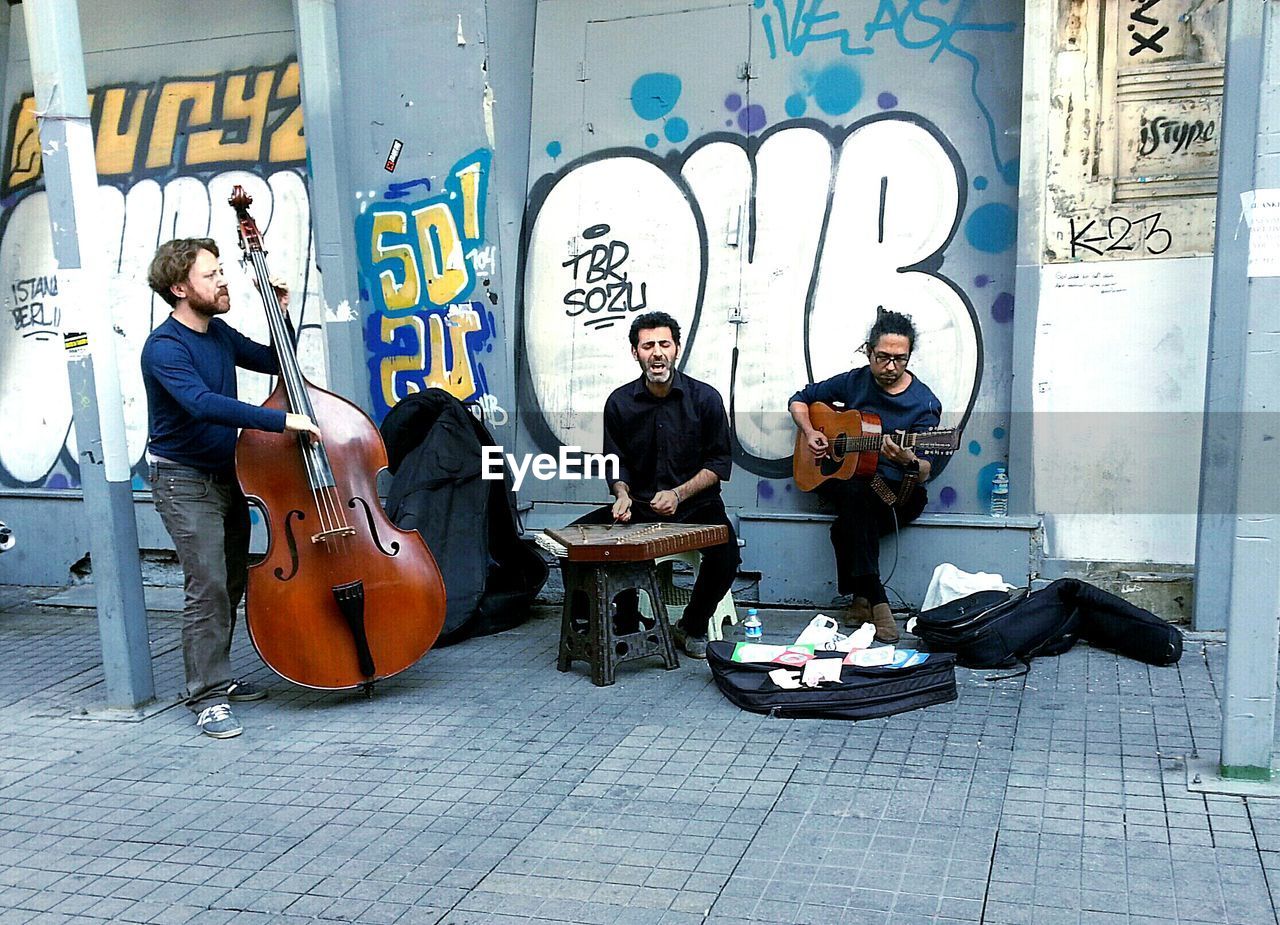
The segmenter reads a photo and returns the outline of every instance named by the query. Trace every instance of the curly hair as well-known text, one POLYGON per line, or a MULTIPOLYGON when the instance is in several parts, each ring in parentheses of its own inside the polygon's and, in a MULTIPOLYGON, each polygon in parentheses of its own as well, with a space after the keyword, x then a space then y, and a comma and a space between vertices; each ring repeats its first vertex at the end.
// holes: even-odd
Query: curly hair
POLYGON ((220 256, 218 246, 212 238, 183 238, 169 241, 160 246, 151 263, 148 273, 148 283, 151 289, 173 308, 179 299, 172 291, 172 286, 185 282, 200 251, 209 251, 216 257, 220 256))
POLYGON ((908 352, 913 351, 916 338, 916 329, 910 316, 897 312, 878 307, 876 319, 868 333, 865 347, 868 353, 873 350, 881 337, 887 335, 899 335, 907 338, 909 344, 908 352))

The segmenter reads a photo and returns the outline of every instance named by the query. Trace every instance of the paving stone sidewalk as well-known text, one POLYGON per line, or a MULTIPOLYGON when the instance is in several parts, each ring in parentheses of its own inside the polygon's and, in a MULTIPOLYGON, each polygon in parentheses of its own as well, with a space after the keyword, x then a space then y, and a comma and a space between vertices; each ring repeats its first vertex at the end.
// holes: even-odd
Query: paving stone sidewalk
MULTIPOLYGON (((41 593, 0 588, 0 724, 0 923, 628 923, 1047 923, 1275 923, 1280 880, 1280 806, 1274 801, 1188 794, 1182 756, 1217 749, 1223 643, 1189 640, 1181 665, 1158 670, 1086 647, 1036 663, 1026 678, 990 681, 991 672, 960 670, 958 702, 880 720, 853 722, 772 719, 742 712, 719 695, 705 665, 685 659, 669 673, 654 662, 625 664, 614 687, 595 688, 581 663, 565 675, 555 670, 558 612, 545 607, 518 630, 432 652, 415 668, 378 686, 374 697, 313 693, 274 678, 238 632, 235 662, 242 676, 271 687, 270 700, 236 706, 245 734, 222 742, 200 736, 181 704, 134 724, 76 718, 104 701, 97 627, 92 611, 56 611, 32 601, 41 593)), ((158 689, 173 702, 181 682, 178 616, 153 612, 150 623, 158 689)), ((810 614, 765 611, 766 628, 782 639, 798 630, 810 614)))

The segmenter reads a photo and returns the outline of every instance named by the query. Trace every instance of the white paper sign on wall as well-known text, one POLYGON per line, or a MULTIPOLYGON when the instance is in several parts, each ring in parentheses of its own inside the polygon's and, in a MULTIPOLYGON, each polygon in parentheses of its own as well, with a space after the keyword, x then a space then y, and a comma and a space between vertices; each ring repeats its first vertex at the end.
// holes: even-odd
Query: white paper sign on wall
POLYGON ((1280 189, 1258 189, 1242 193, 1241 198, 1244 217, 1249 227, 1248 277, 1271 277, 1280 276, 1280 189))

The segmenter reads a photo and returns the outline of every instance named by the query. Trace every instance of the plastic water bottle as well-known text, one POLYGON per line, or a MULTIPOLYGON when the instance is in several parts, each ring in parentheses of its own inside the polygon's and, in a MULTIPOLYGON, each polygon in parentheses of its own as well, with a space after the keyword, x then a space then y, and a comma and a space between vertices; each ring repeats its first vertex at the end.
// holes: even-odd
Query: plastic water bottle
POLYGON ((745 619, 743 625, 745 637, 748 642, 761 642, 763 634, 762 624, 759 618, 757 609, 753 608, 749 608, 745 619))
POLYGON ((992 485, 990 507, 990 514, 994 517, 1007 517, 1009 480, 1005 467, 998 467, 992 480, 992 485))

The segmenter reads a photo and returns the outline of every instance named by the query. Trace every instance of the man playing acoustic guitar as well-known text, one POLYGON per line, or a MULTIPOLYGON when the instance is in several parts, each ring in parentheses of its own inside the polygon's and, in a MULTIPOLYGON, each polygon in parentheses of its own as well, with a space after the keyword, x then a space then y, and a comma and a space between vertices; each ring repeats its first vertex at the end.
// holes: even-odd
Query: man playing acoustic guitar
POLYGON ((832 448, 826 434, 814 426, 809 408, 814 402, 841 403, 847 409, 879 414, 885 435, 874 477, 869 480, 831 478, 817 487, 820 494, 835 507, 837 515, 831 529, 839 593, 854 595, 845 617, 854 627, 872 621, 879 641, 894 642, 900 637, 879 576, 879 537, 919 516, 928 499, 922 484, 930 477, 931 460, 899 445, 890 434, 897 431, 916 432, 932 429, 940 422, 941 404, 933 392, 907 369, 917 333, 909 316, 880 308, 863 347, 870 363, 801 389, 791 397, 788 408, 803 437, 804 449, 815 461, 831 454, 832 448))

